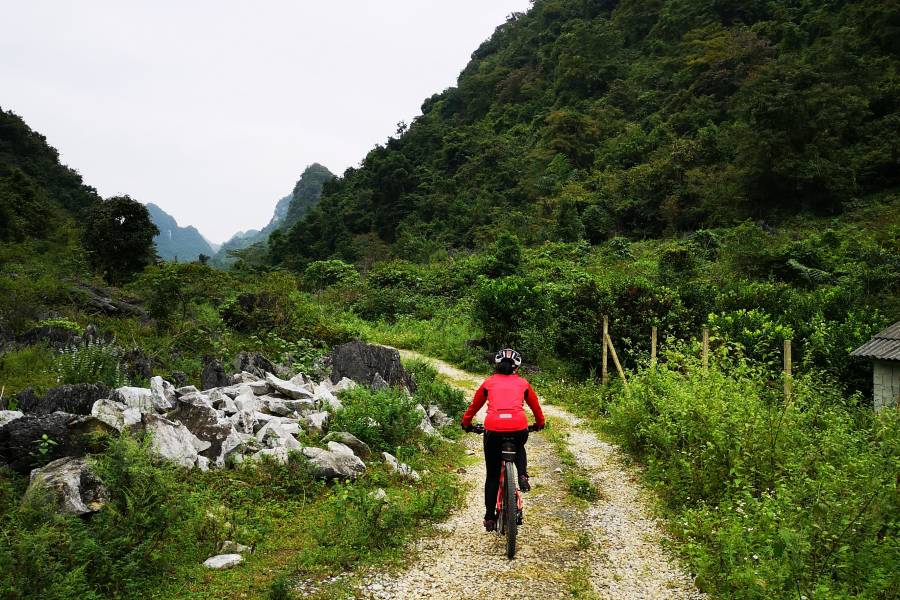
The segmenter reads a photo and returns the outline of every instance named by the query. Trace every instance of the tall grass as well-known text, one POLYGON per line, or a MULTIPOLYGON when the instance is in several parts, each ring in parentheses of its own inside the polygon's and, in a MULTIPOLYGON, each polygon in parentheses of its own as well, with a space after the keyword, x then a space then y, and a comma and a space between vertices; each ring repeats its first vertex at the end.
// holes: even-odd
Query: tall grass
POLYGON ((646 479, 656 487, 670 517, 671 529, 700 589, 725 597, 743 600, 769 598, 895 598, 900 588, 900 411, 888 410, 877 416, 868 408, 859 406, 860 397, 846 398, 836 388, 812 373, 795 379, 792 400, 785 401, 780 383, 746 361, 716 364, 705 372, 696 362, 681 356, 678 361, 641 371, 630 379, 630 392, 605 396, 597 385, 578 386, 561 400, 578 412, 592 417, 620 442, 624 449, 646 465, 646 479))

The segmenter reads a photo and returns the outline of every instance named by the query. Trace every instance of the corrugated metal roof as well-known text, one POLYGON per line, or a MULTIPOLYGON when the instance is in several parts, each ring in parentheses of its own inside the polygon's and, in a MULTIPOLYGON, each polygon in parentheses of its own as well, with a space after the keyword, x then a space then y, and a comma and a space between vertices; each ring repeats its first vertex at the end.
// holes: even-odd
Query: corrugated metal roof
POLYGON ((878 334, 871 340, 852 352, 850 356, 888 360, 900 360, 900 322, 897 322, 878 334))

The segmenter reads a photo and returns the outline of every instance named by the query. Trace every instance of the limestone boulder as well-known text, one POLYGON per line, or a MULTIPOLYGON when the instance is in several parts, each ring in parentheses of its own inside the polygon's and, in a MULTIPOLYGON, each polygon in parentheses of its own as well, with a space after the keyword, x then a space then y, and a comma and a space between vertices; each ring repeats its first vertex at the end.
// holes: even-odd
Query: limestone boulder
POLYGON ((268 423, 257 432, 256 438, 265 445, 271 448, 282 447, 288 450, 302 451, 303 447, 292 435, 286 432, 280 423, 274 422, 268 423))
POLYGON ((404 463, 400 463, 394 456, 384 451, 382 454, 386 462, 392 470, 404 478, 416 482, 421 481, 421 476, 408 465, 404 463))
POLYGON ((155 414, 144 413, 139 424, 133 427, 140 428, 153 434, 151 446, 151 451, 163 460, 169 461, 186 468, 190 469, 197 465, 198 455, 194 442, 194 437, 184 425, 155 414))
POLYGON ((212 360, 204 366, 201 375, 201 391, 209 390, 214 388, 230 386, 233 382, 233 378, 227 374, 224 367, 220 361, 216 360, 212 360))
POLYGON ((40 442, 44 435, 55 443, 49 445, 46 454, 40 454, 42 459, 51 461, 67 457, 79 457, 90 451, 100 450, 90 445, 91 439, 88 434, 114 433, 115 429, 106 423, 92 416, 76 415, 59 411, 48 415, 26 415, 8 422, 0 427, 0 462, 5 462, 9 468, 23 474, 29 473, 34 468, 40 449, 40 442))
POLYGON ((49 389, 42 399, 32 393, 23 395, 19 400, 19 409, 28 414, 46 415, 59 411, 82 415, 89 415, 93 404, 99 399, 109 397, 110 392, 103 383, 90 384, 82 383, 83 384, 57 386, 49 389))
POLYGON ((389 386, 405 387, 414 393, 417 389, 416 383, 407 371, 402 366, 398 350, 383 346, 366 344, 357 338, 349 343, 337 346, 333 349, 331 358, 332 366, 330 378, 333 384, 346 377, 360 384, 371 385, 377 373, 389 386))
POLYGON ((318 479, 328 480, 335 479, 345 480, 349 479, 354 480, 365 472, 366 467, 362 460, 352 454, 342 454, 324 450, 319 448, 305 447, 302 453, 308 458, 310 463, 314 468, 314 476, 318 479))
POLYGON ((313 393, 309 390, 305 388, 288 381, 283 380, 270 373, 266 373, 266 382, 276 391, 292 399, 313 398, 313 393))
POLYGON ((447 415, 436 405, 430 405, 427 410, 426 413, 432 424, 436 429, 441 429, 456 422, 452 418, 447 415))
POLYGON ((209 459, 212 465, 219 468, 223 467, 227 458, 241 450, 242 442, 234 425, 230 419, 221 417, 213 407, 194 403, 187 401, 182 397, 177 400, 177 408, 166 416, 171 420, 176 420, 185 426, 191 434, 209 445, 198 450, 199 454, 209 459))
POLYGON ((337 442, 346 446, 354 450, 354 452, 364 456, 370 452, 368 445, 351 434, 346 432, 331 432, 321 440, 324 442, 337 442))
POLYGON ((0 427, 12 421, 23 417, 24 415, 21 411, 0 410, 0 427))
POLYGON ((269 360, 262 354, 258 352, 251 354, 247 352, 241 352, 235 358, 232 363, 235 372, 248 372, 260 378, 265 378, 266 373, 277 373, 276 365, 269 360))
POLYGON ((150 379, 150 389, 152 396, 151 402, 157 413, 164 413, 173 408, 177 397, 175 391, 175 387, 160 376, 156 376, 150 379))
POLYGON ((122 387, 114 390, 110 393, 109 398, 112 401, 124 404, 129 407, 136 408, 142 412, 155 413, 153 392, 149 389, 136 387, 122 387))
POLYGON ((209 558, 202 564, 211 569, 226 569, 240 564, 244 560, 240 554, 222 554, 209 558))
POLYGON ((99 511, 106 499, 107 492, 101 481, 93 474, 87 461, 82 457, 66 457, 51 462, 41 468, 31 471, 30 482, 23 499, 23 503, 35 501, 40 497, 45 503, 53 505, 60 514, 84 515, 99 511))
POLYGON ((141 411, 136 408, 130 407, 122 403, 107 399, 99 399, 94 405, 91 411, 91 415, 109 425, 119 431, 126 427, 140 423, 141 419, 141 411))
POLYGON ((324 433, 327 431, 329 422, 329 414, 323 411, 323 412, 312 413, 304 417, 305 430, 315 433, 324 433))

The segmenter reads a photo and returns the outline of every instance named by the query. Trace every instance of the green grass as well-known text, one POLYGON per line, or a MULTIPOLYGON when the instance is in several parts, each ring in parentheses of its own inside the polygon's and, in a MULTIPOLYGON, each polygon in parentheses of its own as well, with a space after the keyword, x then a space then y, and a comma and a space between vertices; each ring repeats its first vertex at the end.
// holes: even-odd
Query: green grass
POLYGON ((546 419, 546 425, 543 431, 544 435, 553 446, 560 461, 564 466, 563 477, 569 492, 573 497, 586 501, 593 501, 601 498, 601 493, 590 480, 588 471, 578 464, 575 456, 569 449, 568 439, 569 435, 567 426, 562 419, 550 417, 546 419))

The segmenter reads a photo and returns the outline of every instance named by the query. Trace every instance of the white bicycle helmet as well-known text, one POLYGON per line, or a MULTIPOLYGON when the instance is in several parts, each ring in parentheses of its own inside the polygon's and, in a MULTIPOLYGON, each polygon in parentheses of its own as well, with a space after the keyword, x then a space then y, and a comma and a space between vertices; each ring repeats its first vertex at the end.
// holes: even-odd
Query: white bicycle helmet
POLYGON ((495 356, 495 363, 499 364, 504 360, 509 360, 513 363, 515 367, 519 367, 522 363, 522 356, 516 351, 510 348, 506 348, 499 351, 495 356))

